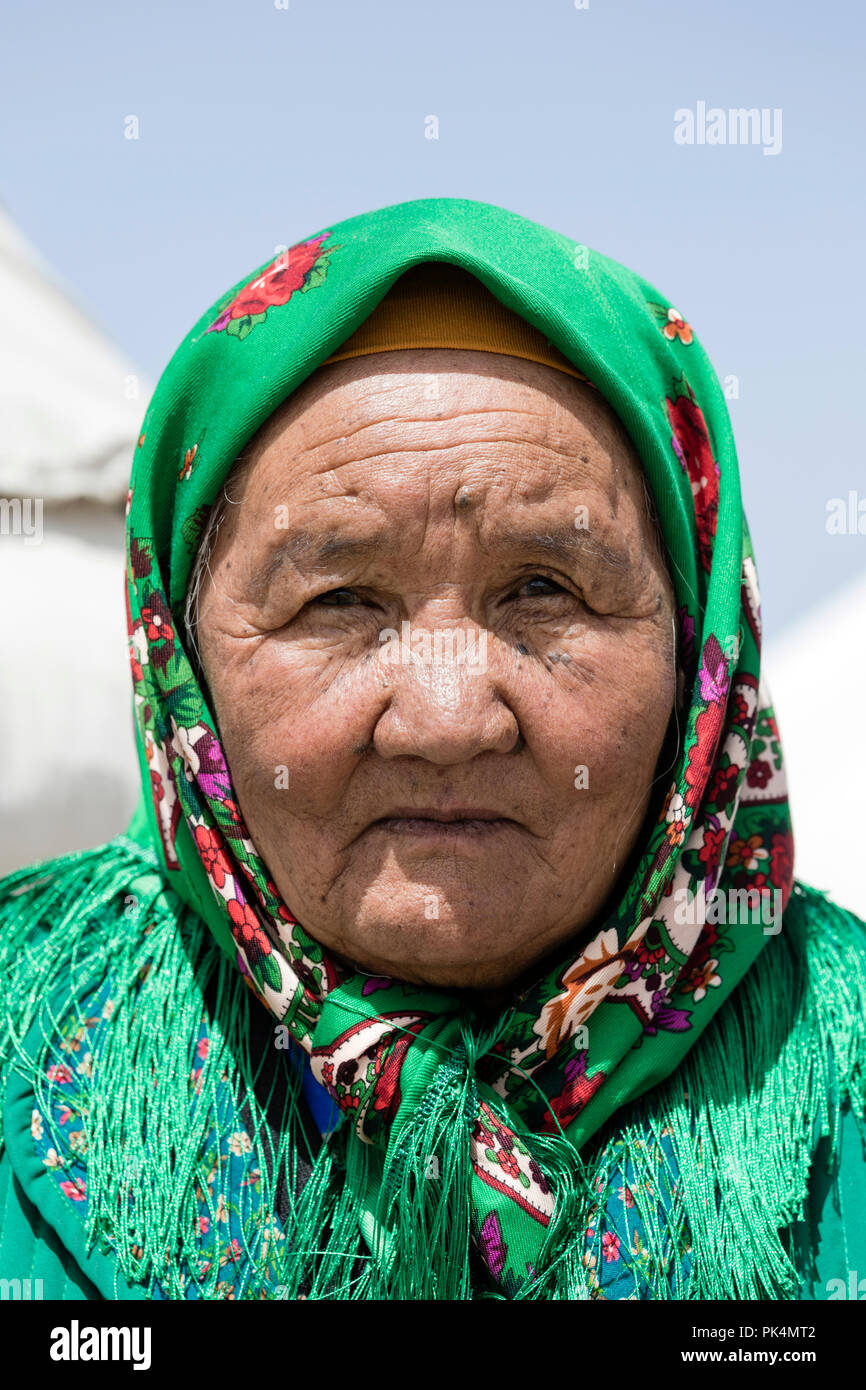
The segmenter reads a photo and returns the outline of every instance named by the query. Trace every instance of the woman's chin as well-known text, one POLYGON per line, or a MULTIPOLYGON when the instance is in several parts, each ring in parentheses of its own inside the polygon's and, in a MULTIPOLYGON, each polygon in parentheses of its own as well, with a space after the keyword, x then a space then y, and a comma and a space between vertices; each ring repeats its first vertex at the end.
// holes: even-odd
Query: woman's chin
POLYGON ((368 899, 362 912, 352 922, 350 930, 340 935, 339 954, 365 972, 431 986, 472 989, 495 989, 513 980, 540 955, 537 919, 529 912, 518 921, 506 902, 486 900, 482 911, 479 902, 445 903, 431 895, 430 906, 439 912, 426 918, 416 900, 391 899, 377 910, 368 899), (531 939, 518 929, 532 923, 531 939))

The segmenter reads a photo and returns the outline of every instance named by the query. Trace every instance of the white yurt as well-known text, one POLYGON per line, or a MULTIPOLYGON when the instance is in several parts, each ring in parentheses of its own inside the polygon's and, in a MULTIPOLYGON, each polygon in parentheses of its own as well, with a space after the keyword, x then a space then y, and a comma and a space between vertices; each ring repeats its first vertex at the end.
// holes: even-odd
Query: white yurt
POLYGON ((795 841, 795 871, 798 877, 829 893, 834 900, 866 919, 866 879, 864 875, 864 814, 861 800, 866 774, 866 571, 818 605, 764 649, 763 659, 785 753, 795 841))
POLYGON ((123 586, 124 508, 133 449, 150 388, 76 305, 0 207, 0 774, 0 875, 31 861, 95 844, 122 830, 134 806, 138 781, 133 739, 123 586))

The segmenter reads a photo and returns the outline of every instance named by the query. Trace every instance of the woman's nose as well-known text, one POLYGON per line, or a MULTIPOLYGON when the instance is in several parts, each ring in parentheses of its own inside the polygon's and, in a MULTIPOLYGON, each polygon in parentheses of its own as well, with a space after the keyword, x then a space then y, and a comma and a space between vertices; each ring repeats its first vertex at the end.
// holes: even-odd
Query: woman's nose
POLYGON ((435 628, 425 635, 402 633, 389 652, 380 653, 382 679, 390 684, 390 700, 377 721, 372 744, 381 757, 416 756, 441 765, 454 765, 486 752, 510 753, 522 742, 518 721, 490 670, 487 631, 463 628, 447 630, 435 628))

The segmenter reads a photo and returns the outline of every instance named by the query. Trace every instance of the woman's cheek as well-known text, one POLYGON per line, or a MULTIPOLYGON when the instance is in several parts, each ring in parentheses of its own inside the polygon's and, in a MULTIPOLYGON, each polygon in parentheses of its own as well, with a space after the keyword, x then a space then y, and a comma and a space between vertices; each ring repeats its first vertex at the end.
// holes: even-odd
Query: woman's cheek
POLYGON ((599 689, 599 703, 596 710, 597 725, 606 750, 613 778, 622 780, 623 790, 631 793, 637 780, 648 785, 652 778, 668 725, 674 701, 674 675, 654 639, 636 633, 636 638, 622 654, 620 662, 608 667, 608 676, 603 688, 599 689))
POLYGON ((224 684, 218 704, 218 721, 241 803, 260 799, 295 816, 324 813, 340 802, 340 793, 357 759, 357 749, 368 742, 373 723, 372 703, 381 686, 367 669, 337 658, 332 652, 306 650, 289 654, 264 644, 253 656, 240 662, 233 679, 224 684))
POLYGON ((618 788, 633 787, 634 776, 654 767, 668 724, 674 696, 673 675, 657 643, 644 634, 634 633, 626 640, 614 632, 605 637, 595 636, 570 652, 564 643, 556 661, 547 661, 550 671, 536 669, 531 687, 525 691, 526 739, 544 751, 550 783, 569 787, 579 784, 591 791, 614 794, 618 788))

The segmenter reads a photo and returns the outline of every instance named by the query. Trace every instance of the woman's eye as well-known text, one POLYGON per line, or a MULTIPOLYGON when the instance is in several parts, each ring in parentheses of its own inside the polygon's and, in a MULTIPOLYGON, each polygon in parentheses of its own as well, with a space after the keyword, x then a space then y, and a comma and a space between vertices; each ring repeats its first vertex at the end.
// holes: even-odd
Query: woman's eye
POLYGON ((327 606, 353 606, 361 601, 356 591, 348 588, 339 588, 316 596, 311 602, 327 606))
POLYGON ((514 593, 513 597, 535 598, 565 592, 561 586, 547 576, 535 575, 524 581, 514 593))

